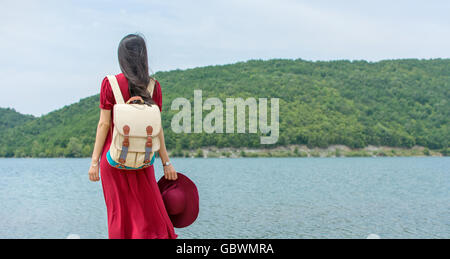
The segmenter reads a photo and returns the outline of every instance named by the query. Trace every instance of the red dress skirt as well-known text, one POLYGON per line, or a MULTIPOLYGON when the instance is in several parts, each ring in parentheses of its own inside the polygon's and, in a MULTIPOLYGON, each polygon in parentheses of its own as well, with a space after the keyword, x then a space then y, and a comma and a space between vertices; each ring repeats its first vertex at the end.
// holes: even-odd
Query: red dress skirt
MULTIPOLYGON (((112 130, 114 126, 112 122, 111 128, 106 139, 101 158, 100 165, 100 169, 103 191, 107 209, 108 223, 108 233, 110 239, 173 239, 177 238, 172 224, 166 210, 155 178, 153 166, 145 169, 133 171, 123 171, 110 166, 106 158, 106 154, 110 147, 112 139, 112 130)), ((102 83, 100 95, 100 109, 112 110, 115 100, 109 81, 105 78, 102 83)), ((128 87, 128 82, 123 74, 116 75, 125 102, 130 98, 128 87)), ((161 110, 162 103, 161 86, 157 81, 153 95, 153 99, 161 110)))

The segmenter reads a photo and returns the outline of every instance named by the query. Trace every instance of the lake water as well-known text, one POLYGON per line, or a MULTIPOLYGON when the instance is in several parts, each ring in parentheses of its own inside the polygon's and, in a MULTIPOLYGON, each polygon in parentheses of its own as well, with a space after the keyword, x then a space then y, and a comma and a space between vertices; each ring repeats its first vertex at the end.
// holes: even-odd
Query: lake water
MULTIPOLYGON (((175 229, 180 238, 365 238, 370 234, 376 234, 384 238, 450 238, 450 158, 257 158, 253 159, 172 159, 176 170, 186 173, 198 186, 200 198, 200 213, 196 223, 185 229, 175 229)), ((107 238, 106 211, 100 183, 89 183, 87 173, 90 159, 0 159, 0 238, 66 238, 70 233, 86 238, 107 238)), ((162 169, 157 160, 156 173, 157 180, 162 176, 162 169)))

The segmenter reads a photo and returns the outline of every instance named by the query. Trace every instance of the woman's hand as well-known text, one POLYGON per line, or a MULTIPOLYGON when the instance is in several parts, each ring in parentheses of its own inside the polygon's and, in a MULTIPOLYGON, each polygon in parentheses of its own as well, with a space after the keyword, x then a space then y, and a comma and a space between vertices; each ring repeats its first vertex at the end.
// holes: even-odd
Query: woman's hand
POLYGON ((97 133, 94 148, 92 155, 91 165, 89 171, 89 179, 94 182, 98 181, 100 180, 99 175, 99 161, 105 141, 109 131, 111 123, 111 110, 101 109, 99 123, 98 122, 97 133))
POLYGON ((177 177, 178 179, 177 173, 172 165, 170 164, 171 165, 164 166, 164 174, 166 179, 169 180, 177 180, 177 177))
POLYGON ((91 164, 89 171, 89 177, 90 181, 95 182, 99 181, 100 180, 99 173, 99 167, 98 163, 96 164, 91 164))

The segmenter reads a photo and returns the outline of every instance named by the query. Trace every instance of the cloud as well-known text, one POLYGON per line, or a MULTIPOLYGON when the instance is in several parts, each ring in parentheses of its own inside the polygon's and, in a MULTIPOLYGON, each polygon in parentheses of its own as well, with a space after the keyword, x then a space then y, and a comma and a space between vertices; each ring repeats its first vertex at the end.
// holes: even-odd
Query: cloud
POLYGON ((236 62, 250 59, 289 58, 301 58, 311 60, 352 59, 365 59, 375 61, 383 59, 406 58, 449 58, 447 47, 450 43, 450 23, 445 10, 449 10, 450 3, 443 1, 357 1, 351 0, 345 1, 243 0, 189 1, 127 1, 126 5, 119 1, 84 1, 9 1, 2 4, 3 13, 0 19, 0 73, 3 83, 1 87, 4 94, 0 95, 0 107, 14 107, 20 112, 38 115, 77 101, 81 98, 98 93, 102 78, 108 73, 119 73, 116 54, 118 42, 127 33, 141 32, 146 36, 150 51, 150 64, 153 71, 157 71, 236 62), (20 95, 20 100, 10 97, 20 95))

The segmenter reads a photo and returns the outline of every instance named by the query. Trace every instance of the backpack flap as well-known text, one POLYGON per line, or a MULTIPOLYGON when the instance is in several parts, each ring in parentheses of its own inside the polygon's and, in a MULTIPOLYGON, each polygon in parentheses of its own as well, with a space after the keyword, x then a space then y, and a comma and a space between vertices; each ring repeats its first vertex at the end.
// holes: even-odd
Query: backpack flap
POLYGON ((115 148, 121 150, 124 138, 124 127, 129 126, 129 152, 145 152, 145 150, 147 139, 147 127, 151 126, 153 130, 151 135, 152 139, 152 148, 153 152, 159 151, 160 145, 159 134, 161 131, 161 117, 159 109, 157 105, 147 106, 149 105, 129 104, 116 104, 114 107, 114 136, 113 136, 115 148))

